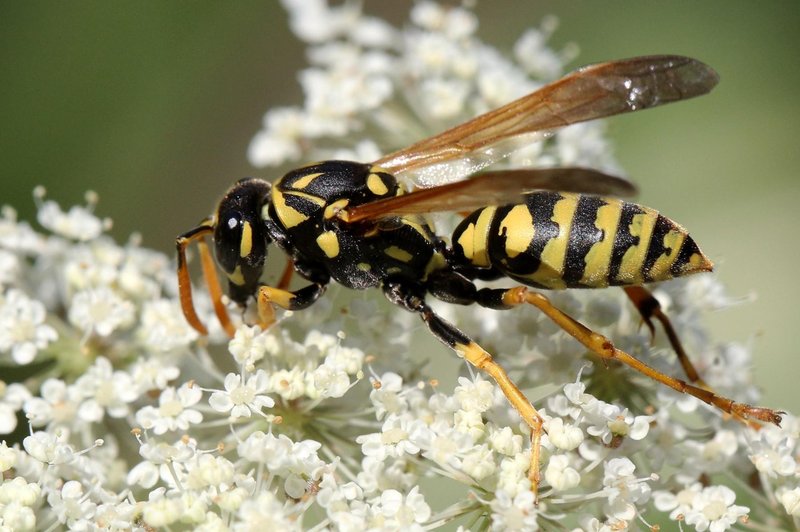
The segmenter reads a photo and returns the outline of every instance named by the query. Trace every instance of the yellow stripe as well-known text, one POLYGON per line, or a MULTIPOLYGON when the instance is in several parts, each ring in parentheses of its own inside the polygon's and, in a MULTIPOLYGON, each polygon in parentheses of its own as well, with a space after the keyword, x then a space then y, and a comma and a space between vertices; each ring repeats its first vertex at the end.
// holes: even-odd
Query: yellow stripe
POLYGON ((534 237, 535 231, 532 216, 528 207, 524 204, 514 206, 499 223, 498 234, 503 235, 504 231, 506 239, 505 252, 506 256, 513 259, 521 253, 527 251, 534 237))
POLYGON ((639 237, 639 243, 627 249, 621 260, 617 280, 625 284, 641 284, 644 280, 642 272, 642 268, 652 235, 652 231, 658 216, 657 212, 645 207, 640 207, 646 212, 634 215, 629 228, 631 235, 639 237))
POLYGON ((245 281, 241 271, 241 266, 237 265, 233 273, 226 273, 226 275, 230 281, 234 284, 238 286, 243 286, 245 283, 245 281))
POLYGON ((497 208, 493 206, 482 209, 475 223, 474 231, 472 231, 472 241, 470 247, 471 252, 470 257, 472 264, 481 267, 490 267, 490 262, 487 247, 489 235, 489 228, 496 212, 497 208))
POLYGON ((648 278, 653 281, 658 281, 673 278, 670 270, 678 255, 678 253, 686 237, 685 233, 675 230, 671 230, 663 237, 663 245, 670 250, 660 255, 656 260, 648 273, 648 278))
POLYGON ((411 261, 413 257, 411 253, 397 246, 390 246, 383 251, 388 256, 397 260, 401 262, 407 263, 411 261))
POLYGON ((342 198, 326 206, 324 212, 324 219, 331 219, 344 209, 346 208, 349 203, 349 199, 345 198, 342 198))
POLYGON ((289 186, 293 189, 299 190, 303 189, 307 186, 319 176, 323 175, 323 173, 311 173, 313 174, 308 174, 300 178, 295 181, 289 186))
POLYGON ((586 264, 583 276, 579 282, 584 285, 594 287, 608 287, 608 274, 612 252, 621 213, 621 204, 619 200, 603 198, 607 204, 600 207, 597 212, 597 216, 594 225, 603 232, 603 239, 592 246, 584 259, 586 264))
POLYGON ((240 241, 240 257, 244 258, 245 257, 249 256, 252 248, 252 228, 250 222, 244 221, 242 228, 242 235, 240 241))
POLYGON ((328 258, 333 258, 339 255, 340 249, 337 235, 332 231, 325 231, 317 237, 316 241, 320 248, 328 258))
MULTIPOLYGON (((280 190, 278 186, 273 186, 272 191, 272 202, 278 217, 285 228, 289 228, 294 227, 309 219, 308 216, 287 205, 284 192, 280 190)), ((323 199, 315 196, 300 192, 290 191, 286 191, 285 194, 292 195, 306 199, 322 207, 325 203, 323 199)))
POLYGON ((543 286, 554 289, 560 289, 566 286, 563 280, 563 270, 567 247, 569 243, 569 236, 573 218, 578 204, 579 195, 574 194, 562 194, 563 198, 555 204, 551 220, 558 224, 559 232, 557 236, 548 241, 543 250, 540 258, 541 262, 539 267, 535 273, 528 277, 543 286))
POLYGON ((412 228, 422 237, 429 242, 431 241, 430 235, 431 233, 430 226, 426 219, 422 216, 403 216, 400 220, 403 224, 412 228))
POLYGON ((380 196, 384 195, 388 192, 388 188, 380 176, 372 172, 368 177, 366 183, 369 190, 374 194, 380 196))

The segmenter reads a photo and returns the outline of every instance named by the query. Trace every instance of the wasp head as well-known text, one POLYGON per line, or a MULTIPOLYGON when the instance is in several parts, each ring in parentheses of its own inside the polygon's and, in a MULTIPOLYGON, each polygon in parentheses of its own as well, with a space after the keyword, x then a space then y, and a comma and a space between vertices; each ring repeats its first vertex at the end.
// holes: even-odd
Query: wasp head
POLYGON ((270 239, 264 226, 262 211, 269 200, 271 184, 259 179, 247 178, 239 181, 229 190, 220 202, 215 215, 214 233, 215 253, 217 262, 229 280, 229 297, 240 304, 244 304, 250 296, 256 292, 267 256, 267 249, 270 239))

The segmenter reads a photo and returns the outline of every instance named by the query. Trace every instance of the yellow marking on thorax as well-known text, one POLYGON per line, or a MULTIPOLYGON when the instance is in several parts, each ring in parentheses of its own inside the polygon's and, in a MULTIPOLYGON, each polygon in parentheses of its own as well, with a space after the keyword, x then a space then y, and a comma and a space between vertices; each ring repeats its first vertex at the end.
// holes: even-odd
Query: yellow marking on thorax
POLYGON ((291 195, 303 198, 321 207, 325 204, 323 199, 306 193, 294 191, 281 191, 278 186, 273 186, 272 191, 272 203, 281 222, 287 229, 296 226, 310 218, 307 215, 298 211, 292 207, 288 206, 286 202, 285 195, 291 195))
POLYGON ((250 222, 244 221, 242 228, 242 233, 240 241, 240 257, 244 258, 245 257, 249 256, 252 248, 252 228, 250 222))
POLYGON ((602 198, 608 204, 601 206, 598 210, 594 226, 603 231, 603 239, 592 245, 584 260, 586 265, 580 283, 584 285, 598 288, 608 286, 608 273, 619 221, 622 211, 622 205, 619 200, 602 198))
POLYGON ((501 235, 505 232, 506 241, 505 246, 505 252, 506 256, 513 259, 521 253, 527 251, 534 237, 535 231, 532 216, 528 207, 524 203, 513 207, 500 222, 497 234, 501 235))
POLYGON ((658 214, 650 208, 640 207, 646 211, 643 213, 634 215, 628 230, 632 236, 639 237, 639 243, 628 248, 621 259, 619 270, 616 280, 626 284, 641 284, 644 280, 642 272, 642 268, 650 242, 653 230, 658 214))
POLYGON ((388 188, 380 176, 374 173, 370 173, 368 177, 366 183, 369 190, 374 194, 380 196, 384 195, 388 192, 388 188))
POLYGON ((326 206, 324 212, 324 219, 331 219, 344 209, 346 208, 349 203, 349 199, 345 198, 342 198, 326 206))
POLYGON ((654 281, 670 279, 673 276, 670 270, 678 255, 678 253, 686 237, 683 232, 675 230, 670 230, 663 238, 663 245, 669 250, 660 255, 653 264, 648 273, 649 279, 654 281))
POLYGON ((328 258, 334 258, 339 254, 340 250, 338 239, 337 235, 332 231, 325 231, 317 237, 316 241, 320 248, 328 258))
POLYGON ((464 252, 465 258, 470 261, 473 265, 480 267, 489 267, 490 263, 487 249, 486 247, 488 238, 489 228, 497 208, 493 206, 482 209, 475 223, 470 223, 458 240, 464 252))
POLYGON ((549 240, 544 247, 540 259, 540 265, 536 272, 528 277, 543 286, 553 289, 560 289, 566 286, 563 280, 563 270, 572 222, 578 203, 579 196, 575 194, 562 194, 562 198, 554 205, 552 221, 558 224, 559 232, 557 236, 549 240))
POLYGON ((430 234, 431 232, 430 227, 426 219, 422 216, 414 215, 416 216, 404 216, 400 219, 403 224, 412 228, 422 237, 429 242, 431 241, 430 234))
POLYGON ((316 173, 308 174, 298 179, 289 185, 292 189, 301 190, 307 186, 319 176, 324 175, 321 171, 320 173, 316 173))
POLYGON ((411 261, 413 257, 411 253, 397 246, 390 246, 383 251, 388 256, 397 260, 401 262, 407 263, 411 261))

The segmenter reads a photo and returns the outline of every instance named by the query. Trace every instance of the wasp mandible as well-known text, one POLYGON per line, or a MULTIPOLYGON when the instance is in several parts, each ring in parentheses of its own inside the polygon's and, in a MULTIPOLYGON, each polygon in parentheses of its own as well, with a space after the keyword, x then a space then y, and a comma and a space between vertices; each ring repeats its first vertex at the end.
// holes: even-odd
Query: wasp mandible
POLYGON ((228 297, 243 307, 255 295, 261 324, 265 327, 275 322, 273 305, 292 310, 306 309, 323 294, 331 280, 351 289, 380 288, 392 303, 419 315, 433 336, 492 377, 532 432, 530 476, 534 491, 539 484, 539 458, 543 419, 491 355, 463 332, 436 314, 426 301, 427 294, 449 303, 505 310, 525 304, 535 306, 587 348, 605 360, 616 360, 674 389, 689 394, 741 420, 781 423, 781 412, 737 402, 718 395, 703 383, 654 297, 641 285, 713 269, 711 262, 682 227, 652 209, 620 199, 636 192, 627 180, 582 167, 480 171, 509 153, 514 138, 533 133, 544 135, 571 124, 644 109, 705 94, 719 82, 716 72, 702 62, 681 56, 664 55, 632 58, 584 67, 528 95, 435 136, 366 164, 338 160, 315 163, 290 172, 271 184, 261 179, 244 179, 231 186, 212 215, 177 239, 180 298, 186 320, 203 335, 208 332, 194 310, 186 258, 186 246, 197 241, 204 273, 219 321, 231 336, 234 332, 204 236, 213 236, 216 263, 228 279, 228 297), (669 377, 614 346, 612 342, 552 305, 538 289, 601 288, 622 285, 652 333, 654 318, 661 322, 690 382, 669 377), (395 177, 437 165, 448 165, 459 159, 465 175, 478 174, 470 179, 406 192, 395 177), (260 280, 271 243, 285 251, 295 271, 310 284, 296 290, 266 285, 260 280), (437 235, 423 215, 442 211, 469 212, 447 241, 437 235), (479 288, 475 282, 506 278, 523 284, 509 288, 479 288))

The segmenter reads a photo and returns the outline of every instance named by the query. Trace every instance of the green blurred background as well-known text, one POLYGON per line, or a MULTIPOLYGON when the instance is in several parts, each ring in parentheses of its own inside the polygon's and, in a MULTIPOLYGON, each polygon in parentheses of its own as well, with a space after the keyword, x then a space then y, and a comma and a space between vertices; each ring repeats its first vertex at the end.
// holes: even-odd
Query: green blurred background
MULTIPOLYGON (((4 2, 0 8, 0 203, 13 205, 29 220, 34 212, 30 191, 37 184, 47 185, 49 196, 66 206, 81 202, 87 189, 100 193, 99 215, 114 218, 113 234, 121 240, 138 230, 146 245, 171 253, 175 237, 210 212, 216 199, 233 180, 248 175, 272 176, 248 166, 244 152, 268 107, 302 103, 295 72, 305 65, 303 49, 288 30, 286 16, 276 1, 144 2, 4 2)), ((761 2, 734 0, 664 2, 522 1, 486 0, 478 4, 481 39, 507 50, 526 27, 537 25, 543 15, 556 13, 562 23, 551 41, 557 48, 574 41, 582 50, 573 66, 609 59, 656 53, 676 53, 700 58, 718 70, 723 81, 711 96, 669 107, 613 119, 608 123, 619 161, 642 189, 641 200, 686 225, 718 267, 718 273, 733 295, 757 294, 757 300, 710 317, 719 338, 753 343, 757 379, 765 389, 765 405, 800 411, 798 350, 791 334, 800 324, 800 284, 797 279, 800 184, 800 117, 797 92, 800 85, 800 3, 796 0, 761 2)), ((406 18, 408 1, 366 2, 367 9, 400 25, 406 18)))

